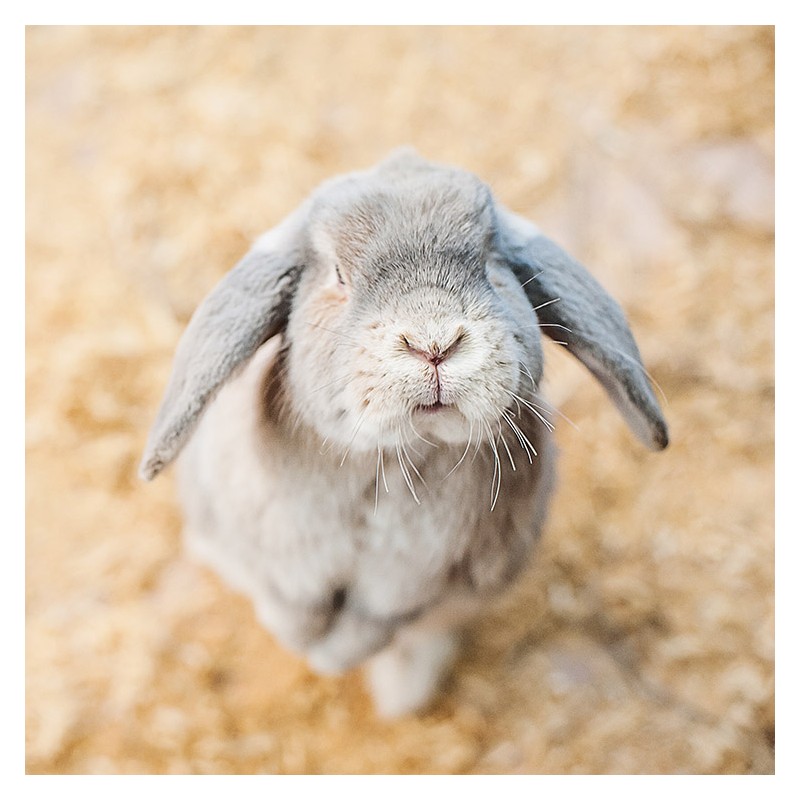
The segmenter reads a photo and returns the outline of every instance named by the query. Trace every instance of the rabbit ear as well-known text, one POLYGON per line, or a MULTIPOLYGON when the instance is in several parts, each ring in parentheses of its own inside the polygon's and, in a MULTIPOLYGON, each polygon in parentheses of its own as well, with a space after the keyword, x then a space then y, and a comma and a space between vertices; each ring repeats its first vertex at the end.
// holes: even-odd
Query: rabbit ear
POLYGON ((301 235, 307 211, 305 204, 277 227, 261 237, 249 252, 220 282, 195 311, 178 345, 169 382, 149 438, 140 467, 140 476, 149 481, 175 459, 192 432, 207 404, 236 369, 244 364, 262 344, 285 326, 302 261, 301 235))
POLYGON ((669 444, 667 426, 649 383, 636 345, 622 310, 585 268, 553 242, 540 234, 537 228, 526 220, 498 206, 496 210, 500 256, 513 270, 523 286, 546 335, 567 343, 568 350, 585 365, 603 386, 637 437, 650 449, 661 450, 669 444))

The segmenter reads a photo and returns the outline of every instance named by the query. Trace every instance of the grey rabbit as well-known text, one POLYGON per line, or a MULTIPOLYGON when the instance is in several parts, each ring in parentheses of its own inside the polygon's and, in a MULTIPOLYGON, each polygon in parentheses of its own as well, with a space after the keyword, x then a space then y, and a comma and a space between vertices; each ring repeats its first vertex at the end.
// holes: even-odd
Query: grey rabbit
POLYGON ((149 481, 182 452, 178 474, 187 546, 235 588, 250 596, 262 624, 321 673, 338 673, 364 663, 377 711, 387 717, 421 710, 430 703, 454 659, 460 628, 519 573, 540 533, 555 482, 555 450, 546 402, 540 394, 543 365, 541 333, 563 341, 604 387, 638 438, 653 451, 668 445, 667 429, 622 310, 585 269, 529 222, 500 206, 485 183, 466 171, 430 162, 404 148, 370 170, 352 173, 324 183, 280 225, 263 235, 196 310, 177 348, 172 374, 143 458, 140 475, 149 481))

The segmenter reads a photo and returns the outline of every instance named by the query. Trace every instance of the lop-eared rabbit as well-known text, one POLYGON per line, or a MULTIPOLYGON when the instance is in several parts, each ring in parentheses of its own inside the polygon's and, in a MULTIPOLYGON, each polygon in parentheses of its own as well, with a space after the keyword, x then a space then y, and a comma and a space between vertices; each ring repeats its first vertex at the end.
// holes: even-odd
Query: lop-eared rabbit
POLYGON ((597 377, 639 439, 654 451, 667 446, 667 429, 622 310, 585 269, 529 222, 498 204, 487 186, 471 173, 427 161, 406 149, 371 169, 328 180, 276 228, 263 235, 199 306, 177 348, 172 375, 146 449, 140 474, 150 480, 180 454, 179 479, 188 548, 252 599, 261 623, 320 672, 337 673, 364 663, 377 710, 389 717, 425 708, 455 657, 459 629, 520 572, 542 528, 555 480, 552 410, 539 391, 543 372, 542 334, 558 340, 597 377))

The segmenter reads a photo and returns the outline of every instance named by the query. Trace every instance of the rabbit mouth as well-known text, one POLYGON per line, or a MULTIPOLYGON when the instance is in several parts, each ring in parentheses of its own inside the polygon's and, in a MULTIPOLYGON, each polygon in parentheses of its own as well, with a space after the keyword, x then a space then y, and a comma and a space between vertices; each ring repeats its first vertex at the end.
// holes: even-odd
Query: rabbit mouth
POLYGON ((447 416, 453 413, 458 413, 458 409, 454 403, 444 403, 440 400, 436 400, 432 403, 420 403, 414 407, 414 414, 421 414, 425 416, 431 416, 442 415, 447 416))
POLYGON ((451 408, 450 404, 443 404, 440 400, 436 400, 433 404, 420 404, 415 407, 415 412, 419 412, 425 414, 434 414, 451 408))

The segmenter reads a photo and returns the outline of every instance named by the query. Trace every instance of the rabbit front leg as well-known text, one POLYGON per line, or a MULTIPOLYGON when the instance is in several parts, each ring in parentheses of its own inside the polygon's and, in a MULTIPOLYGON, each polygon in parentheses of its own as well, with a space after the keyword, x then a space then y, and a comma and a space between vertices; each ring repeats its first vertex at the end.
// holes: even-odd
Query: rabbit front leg
POLYGON ((305 655, 316 643, 324 639, 333 626, 340 610, 336 591, 328 597, 315 602, 306 602, 286 599, 281 597, 274 591, 260 591, 254 598, 256 615, 260 623, 275 636, 283 645, 301 655, 305 655))
POLYGON ((302 603, 279 598, 275 592, 262 592, 255 600, 256 613, 261 624, 275 635, 284 645, 305 657, 313 669, 320 674, 337 675, 353 668, 382 648, 390 641, 396 628, 396 621, 370 617, 347 606, 346 589, 336 588, 326 599, 313 603, 302 603))
POLYGON ((372 658, 367 665, 367 678, 376 710, 383 718, 392 718, 423 710, 431 703, 449 673, 458 653, 462 630, 465 624, 475 617, 484 605, 486 600, 465 587, 453 587, 441 598, 439 603, 411 623, 400 628, 389 646, 372 658))
POLYGON ((305 654, 309 663, 318 673, 337 675, 355 667, 386 646, 392 639, 397 628, 397 621, 371 617, 350 608, 344 607, 325 634, 309 646, 305 654))
POLYGON ((434 631, 428 630, 406 629, 400 631, 391 644, 372 658, 367 666, 367 678, 377 713, 384 718, 392 718, 422 710, 431 702, 455 659, 458 649, 458 633, 454 630, 434 631))

